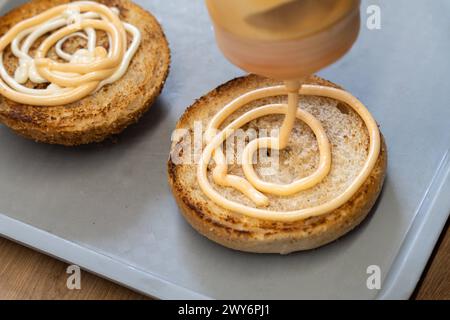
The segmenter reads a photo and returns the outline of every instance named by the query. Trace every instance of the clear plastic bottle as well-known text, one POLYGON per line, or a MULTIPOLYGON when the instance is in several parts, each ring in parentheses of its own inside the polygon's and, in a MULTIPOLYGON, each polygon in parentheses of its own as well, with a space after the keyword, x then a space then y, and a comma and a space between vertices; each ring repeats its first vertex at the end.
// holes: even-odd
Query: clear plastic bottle
POLYGON ((339 59, 350 49, 358 36, 360 25, 360 17, 359 10, 360 0, 206 0, 207 6, 214 25, 218 45, 224 54, 232 63, 249 72, 280 80, 291 80, 300 79, 316 72, 339 59))

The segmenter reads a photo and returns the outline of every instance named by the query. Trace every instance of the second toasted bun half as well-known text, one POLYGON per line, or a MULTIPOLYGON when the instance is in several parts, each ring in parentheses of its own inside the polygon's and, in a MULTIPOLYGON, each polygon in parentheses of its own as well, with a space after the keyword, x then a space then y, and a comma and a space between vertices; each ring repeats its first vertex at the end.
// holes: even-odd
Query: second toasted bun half
MULTIPOLYGON (((187 109, 177 124, 178 134, 174 135, 168 167, 168 179, 174 195, 184 217, 196 230, 209 239, 229 248, 242 251, 258 253, 278 253, 283 254, 317 248, 338 239, 361 223, 369 213, 381 191, 386 171, 387 161, 387 152, 384 138, 377 162, 369 177, 355 195, 344 205, 328 214, 292 222, 270 221, 245 216, 225 209, 210 200, 202 191, 197 183, 196 172, 197 166, 192 163, 184 164, 183 159, 186 148, 194 139, 194 121, 201 121, 203 130, 211 118, 230 101, 251 90, 268 86, 279 85, 279 82, 253 75, 235 79, 217 88, 204 96, 187 109)), ((268 196, 271 203, 268 209, 283 211, 294 210, 317 205, 330 200, 340 194, 348 184, 359 172, 367 157, 369 138, 367 130, 361 118, 346 104, 328 98, 314 97, 301 97, 300 105, 314 115, 322 122, 332 145, 333 161, 331 172, 319 185, 289 197, 268 196)), ((313 132, 304 124, 298 120, 290 139, 289 147, 280 153, 280 165, 276 174, 271 178, 275 182, 288 182, 310 174, 314 171, 318 161, 318 147, 313 132)), ((251 122, 245 129, 253 128, 257 130, 278 128, 281 124, 283 115, 271 115, 251 122)), ((221 187, 213 186, 229 199, 251 205, 251 202, 234 189, 221 187)), ((245 110, 266 104, 286 101, 286 97, 272 97, 252 103, 242 109, 245 110)), ((335 87, 339 86, 315 76, 308 79, 307 83, 335 87)), ((234 174, 243 175, 239 165, 230 165, 228 170, 234 174)), ((236 112, 233 118, 242 113, 236 112)))
MULTIPOLYGON (((170 53, 168 44, 162 29, 154 16, 129 0, 101 0, 96 2, 120 9, 120 20, 134 24, 142 33, 142 41, 126 73, 121 79, 74 103, 55 107, 22 105, 0 96, 0 121, 20 135, 40 142, 70 146, 99 142, 111 135, 119 133, 129 125, 137 121, 148 109, 161 92, 169 71, 170 59, 170 53)), ((58 5, 72 2, 65 0, 33 0, 13 10, 0 19, 0 34, 2 35, 17 23, 58 5)), ((18 59, 12 55, 9 46, 4 53, 4 65, 11 75, 17 67, 18 59)), ((68 52, 72 52, 77 48, 85 46, 84 40, 79 38, 70 38, 64 45, 64 49, 68 52)), ((98 33, 98 44, 107 46, 107 35, 98 33)), ((49 53, 50 58, 57 59, 53 48, 49 53)), ((40 86, 30 83, 31 87, 37 88, 40 86)))

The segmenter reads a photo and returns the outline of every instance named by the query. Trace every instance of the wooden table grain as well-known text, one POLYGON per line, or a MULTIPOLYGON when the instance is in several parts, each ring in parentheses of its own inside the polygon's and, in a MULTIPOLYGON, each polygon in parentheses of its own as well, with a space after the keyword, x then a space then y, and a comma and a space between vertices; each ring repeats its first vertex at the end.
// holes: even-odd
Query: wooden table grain
MULTIPOLYGON (((144 296, 87 272, 81 271, 81 290, 68 290, 66 284, 68 276, 66 272, 68 265, 62 262, 0 237, 0 299, 91 299, 111 299, 115 300, 124 299, 149 299, 144 296)), ((446 227, 420 282, 412 298, 421 300, 436 299, 443 299, 450 300, 450 233, 449 222, 446 227)))

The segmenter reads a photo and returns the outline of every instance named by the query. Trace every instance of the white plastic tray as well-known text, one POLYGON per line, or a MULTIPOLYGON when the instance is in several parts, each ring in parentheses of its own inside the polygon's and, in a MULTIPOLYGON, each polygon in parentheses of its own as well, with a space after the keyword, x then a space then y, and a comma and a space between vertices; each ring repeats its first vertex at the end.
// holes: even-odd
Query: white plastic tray
MULTIPOLYGON (((245 254, 223 248, 201 237, 180 216, 166 181, 166 166, 172 129, 185 108, 204 93, 241 73, 224 59, 216 47, 203 1, 179 0, 136 1, 154 13, 161 21, 170 42, 173 56, 171 72, 163 94, 142 120, 121 135, 117 144, 106 143, 73 149, 39 144, 20 138, 0 125, 0 234, 63 260, 77 264, 100 275, 144 293, 161 298, 273 298, 277 299, 330 298, 345 299, 408 298, 416 284, 450 212, 450 158, 447 152, 450 147, 450 65, 449 58, 450 2, 443 0, 417 0, 375 1, 382 9, 382 30, 370 31, 364 27, 356 45, 344 59, 321 73, 325 77, 342 85, 366 103, 379 122, 389 147, 389 171, 384 190, 373 214, 361 227, 335 243, 318 250, 286 256, 245 254), (382 272, 382 290, 369 290, 366 285, 368 265, 378 265, 382 272)), ((24 1, 1 1, 4 11, 24 1)), ((364 15, 369 2, 363 1, 362 10, 364 15)))

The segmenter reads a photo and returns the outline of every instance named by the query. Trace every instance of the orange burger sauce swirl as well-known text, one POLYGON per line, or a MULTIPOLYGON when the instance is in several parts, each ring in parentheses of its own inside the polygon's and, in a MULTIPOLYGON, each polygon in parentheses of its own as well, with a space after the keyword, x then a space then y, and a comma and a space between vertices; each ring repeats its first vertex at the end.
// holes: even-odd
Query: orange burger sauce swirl
POLYGON ((293 81, 288 81, 285 86, 278 86, 260 89, 248 93, 234 100, 224 107, 210 122, 205 134, 206 146, 201 156, 197 171, 198 182, 203 192, 214 202, 225 209, 251 217, 269 220, 291 222, 328 213, 338 208, 347 202, 355 194, 368 178, 376 164, 380 151, 380 134, 376 121, 362 103, 346 91, 329 87, 305 84, 300 87, 299 82, 293 81), (266 194, 289 196, 319 184, 328 175, 331 168, 331 147, 324 129, 318 120, 312 115, 298 107, 299 95, 316 96, 326 97, 341 101, 351 106, 364 122, 367 127, 370 139, 370 144, 367 159, 361 171, 348 187, 337 197, 326 203, 313 207, 291 211, 274 211, 263 208, 270 204, 266 194), (312 175, 295 181, 289 184, 278 184, 262 181, 254 170, 252 162, 253 154, 260 148, 282 149, 286 147, 296 117, 305 122, 312 130, 317 138, 320 155, 320 159, 318 167, 312 175), (233 132, 251 121, 272 114, 283 114, 285 118, 281 128, 279 137, 259 138, 251 141, 244 149, 242 159, 242 167, 245 178, 228 174, 225 157, 221 149, 222 144, 233 132), (245 113, 218 132, 219 127, 228 117, 240 108, 252 101, 278 95, 288 94, 288 104, 275 104, 259 107, 245 113), (212 158, 214 160, 213 181, 218 185, 225 187, 232 187, 240 191, 254 202, 256 207, 251 207, 226 198, 213 188, 208 178, 207 168, 212 158))
POLYGON ((118 10, 92 1, 79 1, 57 6, 17 24, 0 38, 0 94, 13 101, 23 104, 39 106, 54 106, 68 104, 79 100, 94 92, 103 86, 116 81, 123 76, 139 46, 141 39, 141 33, 135 26, 121 21, 118 15, 118 10), (73 54, 68 54, 62 50, 62 43, 73 36, 80 36, 88 39, 88 48, 79 50, 73 54), (6 71, 2 61, 3 51, 10 44, 13 54, 19 58, 19 66, 13 78, 6 71), (102 30, 108 35, 109 43, 109 51, 100 46, 96 46, 96 37, 95 30, 102 30), (33 58, 28 53, 34 41, 52 31, 39 46, 33 58), (33 89, 23 86, 28 79, 36 83, 50 83, 46 89, 33 89), (57 62, 46 57, 49 51, 54 45, 58 56, 68 62, 57 62), (133 35, 131 45, 127 49, 127 31, 133 35))

